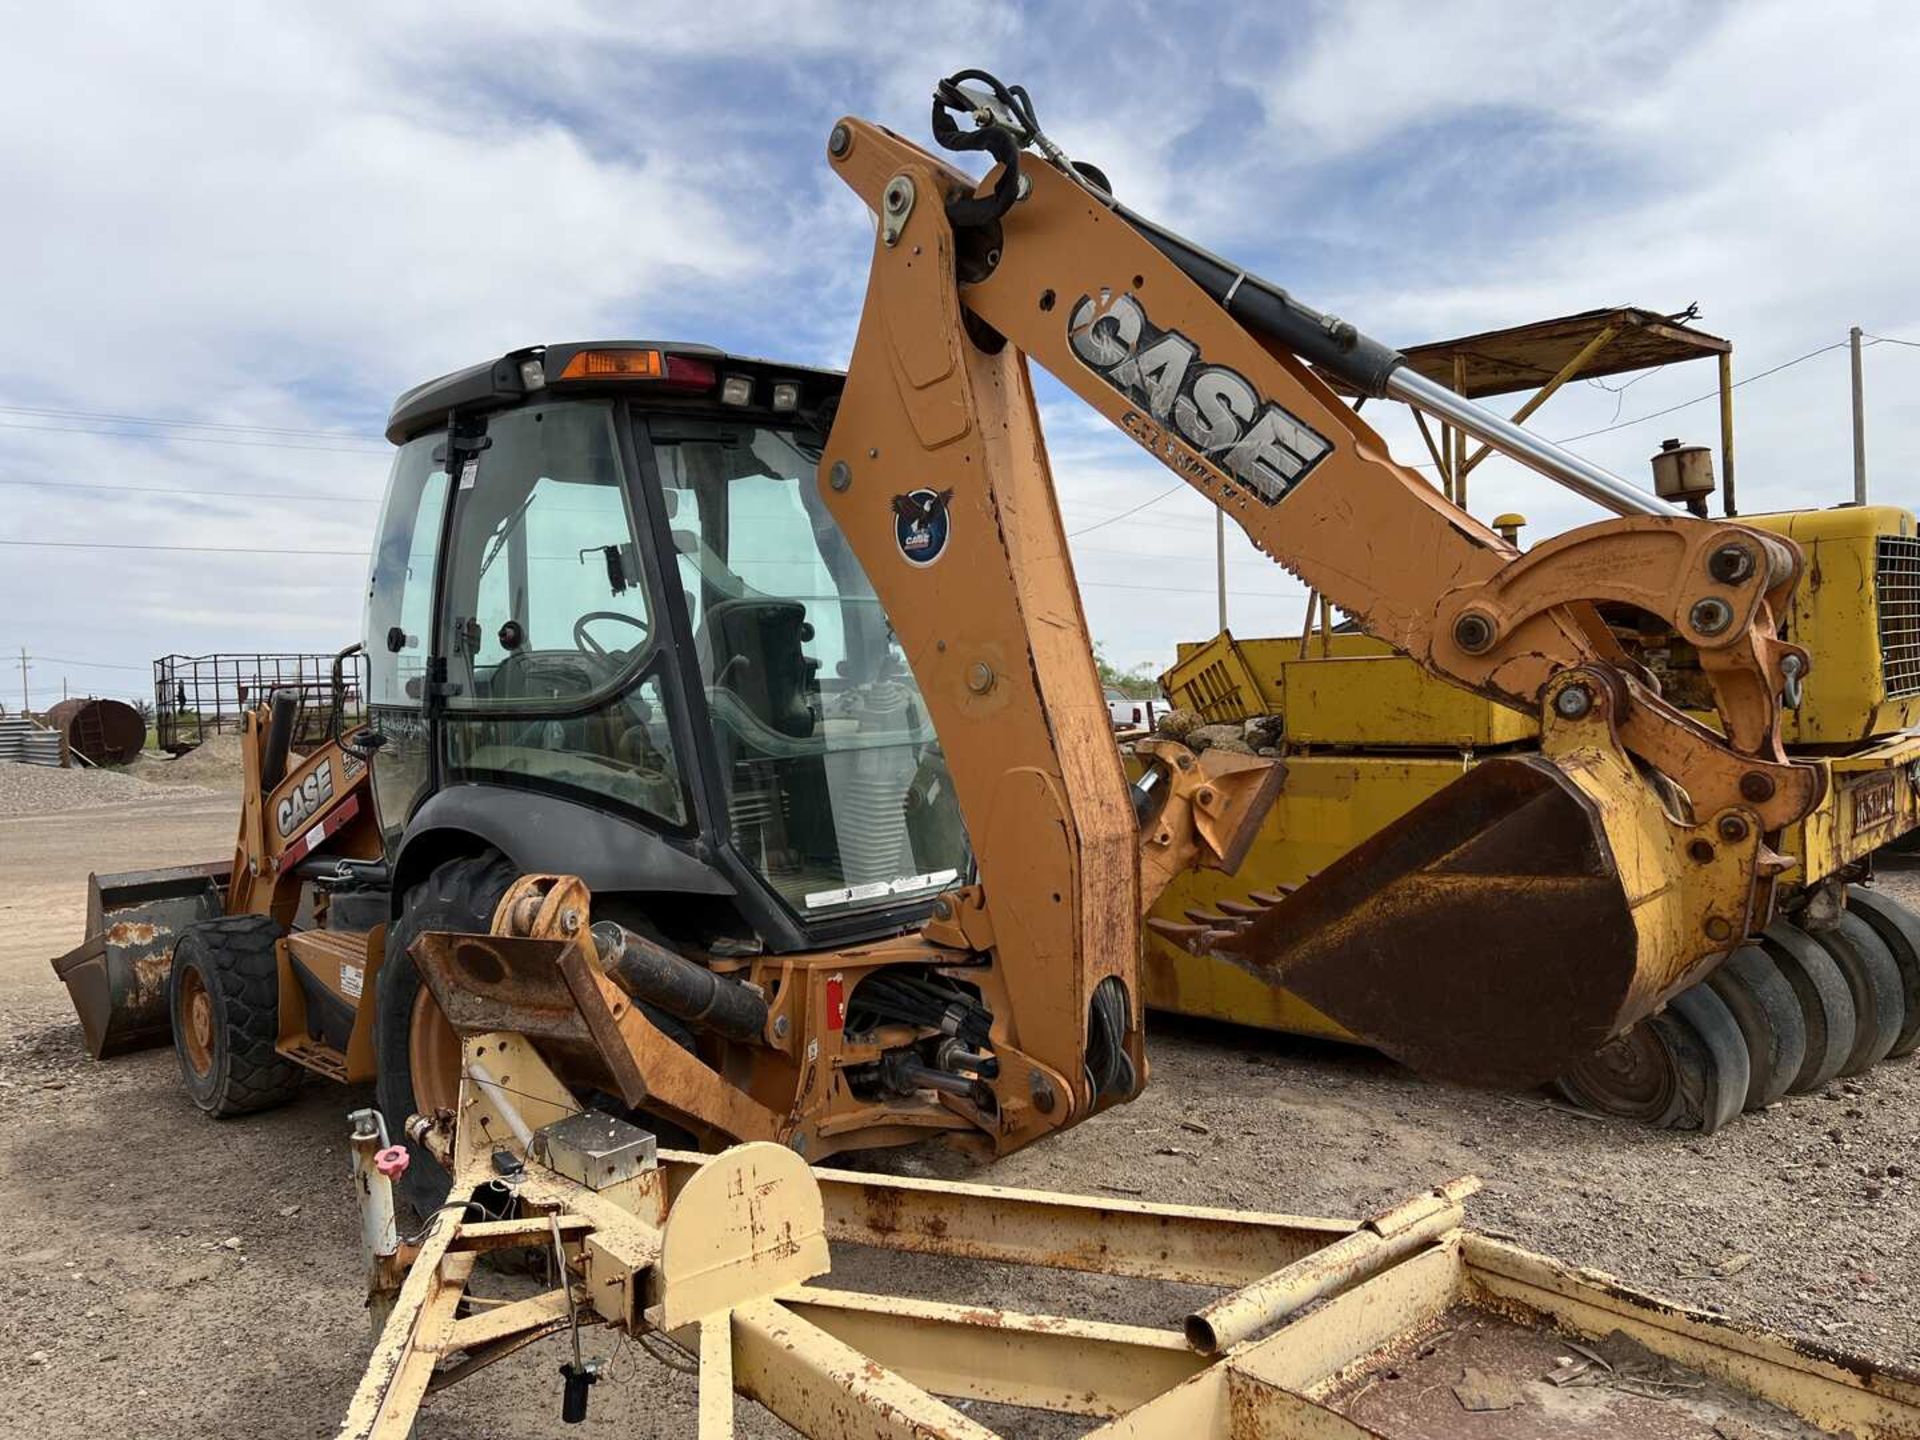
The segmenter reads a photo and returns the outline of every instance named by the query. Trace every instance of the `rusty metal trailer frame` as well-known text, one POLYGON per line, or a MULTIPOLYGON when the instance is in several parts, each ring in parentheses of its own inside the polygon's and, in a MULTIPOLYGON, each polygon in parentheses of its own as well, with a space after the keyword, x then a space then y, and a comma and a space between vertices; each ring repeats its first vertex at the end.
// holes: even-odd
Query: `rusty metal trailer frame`
POLYGON ((760 1141, 712 1157, 633 1146, 623 1122, 596 1116, 627 1157, 604 1164, 561 1158, 552 1128, 586 1113, 523 1035, 498 1032, 467 1036, 458 1115, 409 1124, 454 1170, 454 1189, 412 1252, 393 1241, 391 1201, 370 1129, 355 1133, 356 1173, 368 1222, 373 1308, 386 1322, 340 1435, 346 1440, 400 1440, 426 1396, 541 1338, 574 1332, 577 1374, 579 1324, 665 1338, 698 1362, 700 1440, 733 1436, 736 1394, 758 1402, 805 1436, 991 1439, 996 1433, 949 1401, 990 1402, 1105 1419, 1097 1437, 1368 1436, 1377 1433, 1342 1412, 1343 1390, 1370 1361, 1435 1331, 1462 1308, 1589 1341, 1622 1334, 1653 1353, 1821 1427, 1865 1437, 1920 1436, 1920 1376, 1701 1315, 1461 1228, 1462 1201, 1478 1182, 1456 1181, 1363 1222, 1110 1200, 808 1168, 790 1149, 760 1141), (1023 1313, 822 1286, 838 1244, 1212 1287, 1223 1292, 1172 1329, 1023 1313), (561 1256, 566 1283, 521 1300, 469 1303, 466 1286, 484 1252, 528 1246, 561 1256), (486 1190, 512 1192, 514 1211, 502 1219, 473 1203, 486 1190))

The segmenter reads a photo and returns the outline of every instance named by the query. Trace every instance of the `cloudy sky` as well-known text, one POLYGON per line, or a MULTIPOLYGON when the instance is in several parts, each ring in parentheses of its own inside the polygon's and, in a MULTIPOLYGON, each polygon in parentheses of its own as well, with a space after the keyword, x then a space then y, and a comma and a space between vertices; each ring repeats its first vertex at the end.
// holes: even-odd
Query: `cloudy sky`
MULTIPOLYGON (((534 4, 69 4, 11 8, 0 65, 0 598, 0 695, 17 704, 21 646, 36 707, 72 691, 144 696, 154 656, 220 650, 330 650, 358 634, 366 551, 387 461, 379 429, 393 395, 418 380, 527 343, 605 335, 674 336, 824 365, 845 362, 864 285, 871 229, 820 157, 830 122, 849 110, 923 138, 931 82, 966 64, 1027 84, 1053 137, 1104 168, 1134 206, 1395 344, 1409 344, 1620 302, 1669 312, 1698 301, 1704 327, 1733 339, 1736 378, 1845 342, 1847 328, 1920 343, 1913 256, 1920 212, 1910 150, 1920 127, 1920 14, 1909 5, 1413 3, 907 5, 729 1, 695 8, 534 4)), ((1053 386, 1043 396, 1064 513, 1094 634, 1116 661, 1159 665, 1214 626, 1211 511, 1185 489, 1131 513, 1172 481, 1053 386)), ((1836 347, 1738 391, 1740 490, 1746 509, 1835 503, 1850 493, 1847 356, 1836 347)), ((1713 391, 1704 362, 1563 392, 1532 423, 1600 462, 1638 481, 1662 437, 1714 438, 1712 403, 1640 419, 1713 391)), ((1883 342, 1866 351, 1870 472, 1875 499, 1920 504, 1920 352, 1883 342)), ((1297 628, 1299 587, 1233 536, 1230 623, 1243 635, 1297 628)), ((1536 540, 1598 513, 1501 461, 1474 473, 1474 511, 1523 510, 1536 540)), ((1378 419, 1405 461, 1425 458, 1409 426, 1378 419)))

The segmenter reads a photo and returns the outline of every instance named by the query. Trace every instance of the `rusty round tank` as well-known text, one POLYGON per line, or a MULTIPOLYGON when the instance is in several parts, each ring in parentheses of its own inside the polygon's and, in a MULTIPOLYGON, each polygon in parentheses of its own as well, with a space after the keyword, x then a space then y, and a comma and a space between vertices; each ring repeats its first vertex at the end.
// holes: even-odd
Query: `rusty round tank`
POLYGON ((77 697, 60 702, 49 709, 46 716, 47 723, 65 734, 69 749, 95 764, 120 764, 134 759, 143 748, 146 736, 146 722, 134 707, 119 700, 77 697))

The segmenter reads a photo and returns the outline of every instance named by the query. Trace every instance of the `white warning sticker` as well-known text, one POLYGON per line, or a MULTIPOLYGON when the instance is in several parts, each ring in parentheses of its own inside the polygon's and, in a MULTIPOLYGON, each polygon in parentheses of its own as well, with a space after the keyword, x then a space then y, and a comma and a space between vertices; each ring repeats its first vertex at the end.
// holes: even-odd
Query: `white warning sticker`
POLYGON ((809 893, 804 897, 808 909, 864 902, 949 885, 958 879, 958 870, 950 868, 939 871, 896 878, 890 881, 868 883, 809 893))
POLYGON ((340 965, 340 987, 343 994, 352 998, 358 998, 363 994, 364 974, 363 967, 344 962, 340 965))

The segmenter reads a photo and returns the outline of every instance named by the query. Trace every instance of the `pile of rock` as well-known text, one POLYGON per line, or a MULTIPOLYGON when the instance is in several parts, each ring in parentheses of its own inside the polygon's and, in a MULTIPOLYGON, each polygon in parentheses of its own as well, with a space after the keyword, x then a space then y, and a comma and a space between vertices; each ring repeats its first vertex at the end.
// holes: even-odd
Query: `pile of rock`
POLYGON ((1195 711, 1188 709, 1175 709, 1162 716, 1156 728, 1157 735, 1185 744, 1197 753, 1210 749, 1219 749, 1229 753, 1252 754, 1274 757, 1280 754, 1279 746, 1284 734, 1284 723, 1280 715, 1263 715, 1240 721, 1209 724, 1195 711))

